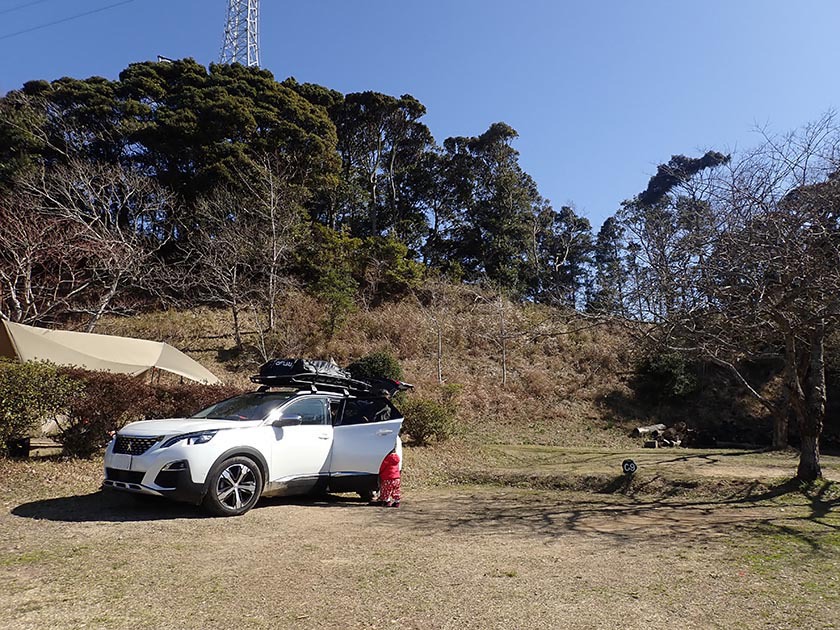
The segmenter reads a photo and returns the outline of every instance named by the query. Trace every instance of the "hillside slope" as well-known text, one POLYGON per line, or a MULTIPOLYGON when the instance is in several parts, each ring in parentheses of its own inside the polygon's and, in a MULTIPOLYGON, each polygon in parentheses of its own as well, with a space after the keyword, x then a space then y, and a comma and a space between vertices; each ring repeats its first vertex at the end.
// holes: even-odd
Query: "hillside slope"
POLYGON ((641 397, 634 387, 639 349, 627 333, 616 325, 593 325, 579 316, 544 307, 478 300, 476 294, 463 290, 432 309, 415 301, 381 305, 353 313, 331 339, 323 331, 324 308, 304 293, 290 294, 282 306, 280 322, 274 334, 260 334, 253 320, 246 318, 243 348, 235 348, 229 312, 211 309, 150 312, 130 318, 106 318, 96 332, 134 336, 168 342, 201 362, 226 382, 250 388, 248 378, 268 356, 300 356, 333 359, 343 365, 375 350, 388 350, 402 361, 406 380, 415 384, 417 395, 438 399, 444 391, 438 380, 438 332, 442 381, 458 391, 458 423, 462 439, 491 443, 626 447, 640 445, 627 435, 634 426, 661 421, 669 424, 681 419, 694 426, 738 426, 747 440, 766 433, 768 420, 720 375, 707 375, 698 391, 688 398, 667 402, 641 397))

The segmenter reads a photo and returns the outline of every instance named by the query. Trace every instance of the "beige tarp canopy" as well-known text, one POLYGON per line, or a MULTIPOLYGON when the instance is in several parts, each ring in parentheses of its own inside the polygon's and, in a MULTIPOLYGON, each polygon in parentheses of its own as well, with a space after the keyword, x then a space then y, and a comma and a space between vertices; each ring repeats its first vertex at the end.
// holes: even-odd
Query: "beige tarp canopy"
POLYGON ((219 379, 198 363, 166 343, 115 336, 40 328, 5 321, 0 328, 0 355, 25 361, 32 360, 44 360, 61 365, 75 366, 95 371, 100 370, 133 375, 144 375, 155 369, 167 371, 194 381, 209 384, 220 383, 219 379))

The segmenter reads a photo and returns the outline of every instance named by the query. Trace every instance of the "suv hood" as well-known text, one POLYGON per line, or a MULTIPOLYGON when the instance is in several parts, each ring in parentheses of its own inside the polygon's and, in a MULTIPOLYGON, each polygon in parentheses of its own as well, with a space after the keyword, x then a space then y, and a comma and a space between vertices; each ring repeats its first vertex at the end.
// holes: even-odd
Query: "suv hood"
POLYGON ((175 435, 200 431, 255 427, 261 425, 263 421, 246 421, 218 420, 199 418, 177 418, 173 419, 148 420, 130 423, 118 431, 118 435, 145 436, 175 435))

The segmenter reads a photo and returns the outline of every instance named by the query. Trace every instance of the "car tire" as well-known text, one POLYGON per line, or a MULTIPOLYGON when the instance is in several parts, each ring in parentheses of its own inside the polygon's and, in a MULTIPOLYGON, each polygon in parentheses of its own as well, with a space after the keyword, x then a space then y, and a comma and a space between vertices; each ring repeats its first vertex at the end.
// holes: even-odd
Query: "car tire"
POLYGON ((375 494, 374 490, 369 489, 367 490, 363 490, 358 492, 358 494, 363 501, 369 502, 373 501, 375 494))
POLYGON ((225 460, 211 470, 207 491, 203 501, 203 506, 206 511, 215 516, 238 516, 248 511, 258 502, 263 486, 263 478, 260 468, 252 459, 242 456, 237 456, 225 460))

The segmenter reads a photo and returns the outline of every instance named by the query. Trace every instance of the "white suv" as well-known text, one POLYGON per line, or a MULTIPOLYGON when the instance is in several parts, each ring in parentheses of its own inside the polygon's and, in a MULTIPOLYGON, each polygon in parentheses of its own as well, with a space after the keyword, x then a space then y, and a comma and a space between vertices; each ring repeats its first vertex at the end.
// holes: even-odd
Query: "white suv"
POLYGON ((222 401, 188 418, 134 422, 121 429, 107 447, 104 460, 105 476, 103 487, 129 492, 162 496, 201 505, 212 514, 227 516, 240 515, 252 508, 261 496, 289 495, 323 491, 358 492, 365 498, 375 490, 381 461, 394 449, 401 455, 399 432, 404 419, 387 397, 361 392, 355 395, 340 387, 332 387, 330 392, 314 385, 306 389, 287 389, 272 391, 267 387, 222 401))

